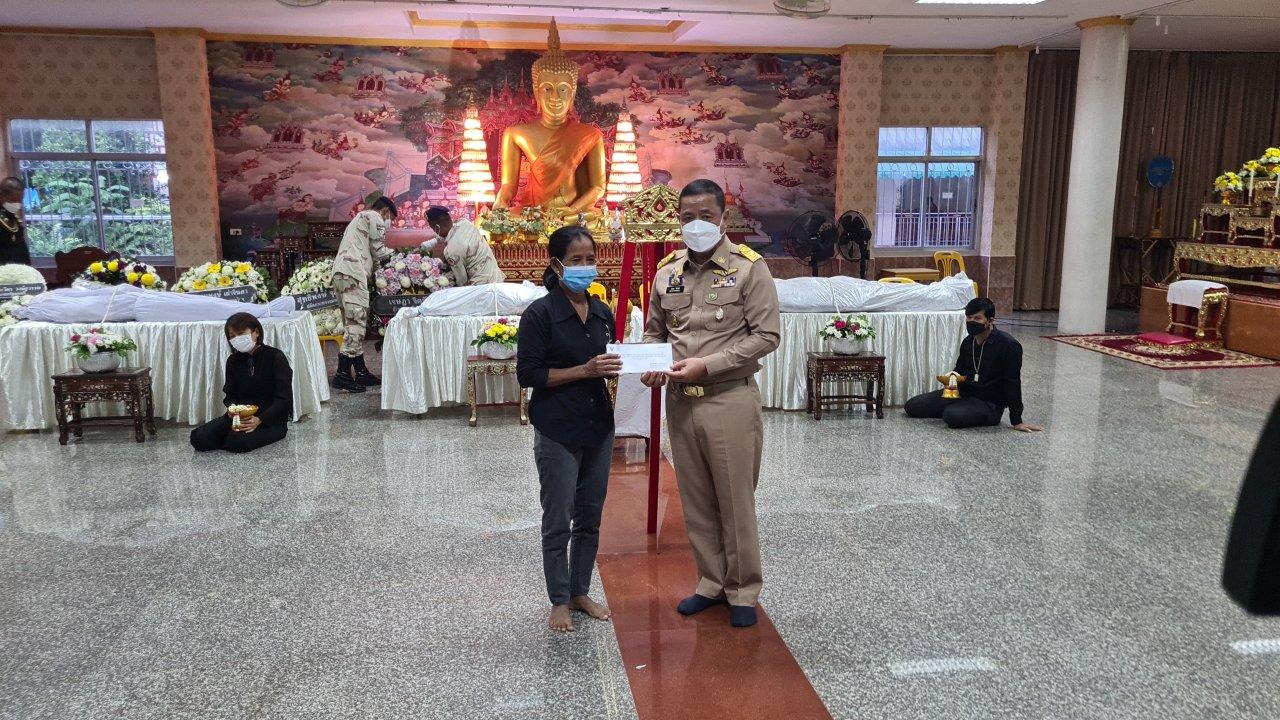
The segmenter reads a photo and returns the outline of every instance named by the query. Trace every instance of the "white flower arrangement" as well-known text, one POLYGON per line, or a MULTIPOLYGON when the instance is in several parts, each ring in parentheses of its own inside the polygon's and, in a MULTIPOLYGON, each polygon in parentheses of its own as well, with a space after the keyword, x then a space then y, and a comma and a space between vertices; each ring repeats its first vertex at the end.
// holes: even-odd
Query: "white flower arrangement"
POLYGON ((164 291, 168 285, 160 278, 155 266, 132 259, 125 258, 93 262, 73 283, 72 287, 95 287, 127 284, 147 290, 156 291, 164 291))
POLYGON ((0 304, 0 328, 7 327, 16 323, 20 320, 13 315, 13 311, 19 307, 25 307, 29 305, 33 297, 32 295, 22 295, 5 301, 0 304))
POLYGON ((869 315, 863 314, 845 316, 839 315, 833 315, 825 326, 818 331, 818 335, 825 339, 853 339, 864 341, 876 339, 876 331, 870 323, 869 315))
POLYGON ((250 286, 257 290, 257 299, 262 302, 270 300, 270 289, 264 275, 250 263, 237 261, 207 262, 189 269, 175 282, 172 290, 179 293, 198 292, 221 287, 250 286))
POLYGON ((16 285, 35 284, 46 285, 43 275, 36 269, 28 265, 16 264, 0 264, 0 285, 16 285))
MULTIPOLYGON (((333 259, 329 258, 308 263, 294 272, 281 290, 281 295, 294 295, 333 289, 332 281, 333 259)), ((312 312, 318 334, 324 336, 340 335, 342 331, 341 311, 337 308, 326 308, 312 312)))

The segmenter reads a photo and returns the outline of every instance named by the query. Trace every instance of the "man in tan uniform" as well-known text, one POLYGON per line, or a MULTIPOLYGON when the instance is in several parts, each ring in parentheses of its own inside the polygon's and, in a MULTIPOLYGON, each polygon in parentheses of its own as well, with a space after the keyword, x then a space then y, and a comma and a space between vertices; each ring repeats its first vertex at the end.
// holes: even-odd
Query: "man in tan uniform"
POLYGON ((479 229, 472 223, 464 218, 454 222, 446 208, 434 205, 427 211, 427 222, 439 239, 430 251, 432 255, 441 259, 450 267, 458 286, 478 285, 505 282, 505 276, 499 267, 491 247, 479 229))
POLYGON ((644 373, 641 381, 652 388, 670 383, 667 398, 667 419, 687 530, 700 576, 695 593, 681 602, 677 610, 687 616, 726 601, 731 607, 731 623, 738 628, 756 624, 755 606, 762 584, 754 493, 759 477, 763 440, 763 422, 760 393, 753 378, 760 359, 776 349, 780 340, 780 321, 776 288, 764 260, 747 246, 730 244, 721 227, 725 204, 723 190, 711 180, 696 180, 685 187, 680 196, 682 235, 688 249, 676 251, 660 262, 654 281, 644 341, 672 343, 675 362, 670 373, 644 373))
POLYGON ((366 388, 380 385, 380 379, 370 373, 365 364, 363 356, 363 343, 367 327, 369 306, 369 284, 379 264, 387 259, 393 252, 384 245, 385 232, 390 222, 397 214, 395 204, 387 197, 379 197, 369 209, 359 212, 346 227, 333 267, 333 283, 343 320, 343 340, 338 359, 338 369, 332 381, 333 387, 351 392, 364 392, 366 388))

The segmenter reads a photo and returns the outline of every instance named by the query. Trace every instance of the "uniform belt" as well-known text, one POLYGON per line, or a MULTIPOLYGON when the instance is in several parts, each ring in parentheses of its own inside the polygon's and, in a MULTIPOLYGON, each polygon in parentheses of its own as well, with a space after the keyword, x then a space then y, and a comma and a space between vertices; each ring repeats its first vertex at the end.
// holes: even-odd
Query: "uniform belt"
POLYGON ((741 378, 707 385, 676 384, 675 389, 682 395, 695 398, 708 397, 749 384, 750 378, 741 378))

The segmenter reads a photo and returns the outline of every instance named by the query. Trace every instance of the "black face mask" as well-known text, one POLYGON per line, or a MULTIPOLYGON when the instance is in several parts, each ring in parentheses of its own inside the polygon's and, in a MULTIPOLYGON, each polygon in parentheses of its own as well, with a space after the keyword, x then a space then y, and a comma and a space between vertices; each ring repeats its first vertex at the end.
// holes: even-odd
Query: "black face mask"
POLYGON ((966 330, 970 336, 975 336, 985 331, 989 326, 984 323, 970 321, 966 321, 966 330))

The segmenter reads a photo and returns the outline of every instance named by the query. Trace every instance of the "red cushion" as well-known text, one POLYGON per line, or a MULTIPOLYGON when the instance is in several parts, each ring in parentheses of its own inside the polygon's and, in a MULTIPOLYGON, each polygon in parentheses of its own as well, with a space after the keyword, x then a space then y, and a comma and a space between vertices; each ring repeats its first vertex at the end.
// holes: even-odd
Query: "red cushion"
POLYGON ((1165 332, 1149 332, 1138 336, 1137 340, 1143 343, 1170 347, 1190 344, 1194 340, 1184 337, 1165 332))

